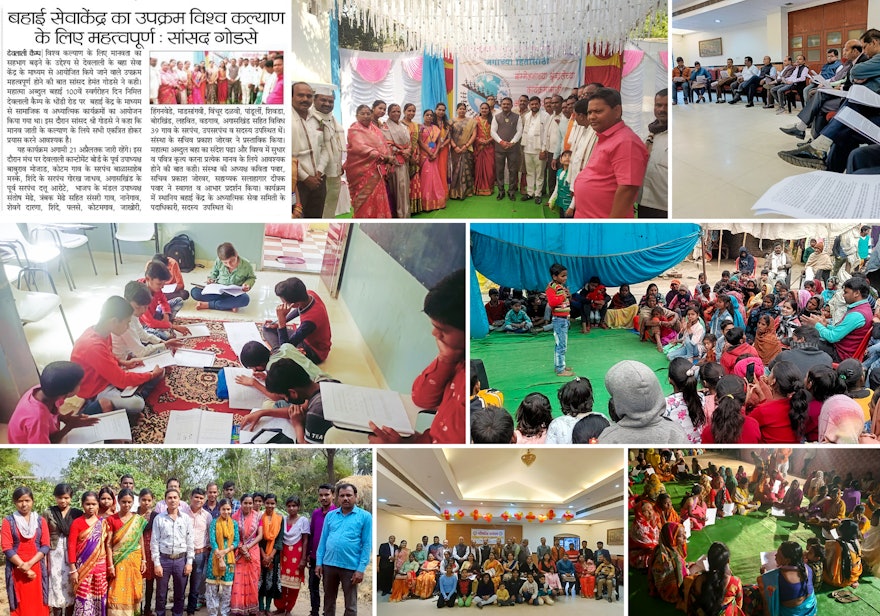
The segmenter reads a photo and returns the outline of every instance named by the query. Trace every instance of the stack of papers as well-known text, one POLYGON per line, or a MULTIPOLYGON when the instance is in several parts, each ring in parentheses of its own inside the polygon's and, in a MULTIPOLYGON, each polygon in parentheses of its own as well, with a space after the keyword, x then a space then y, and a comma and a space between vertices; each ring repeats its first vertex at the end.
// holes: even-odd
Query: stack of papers
POLYGON ((182 348, 173 353, 169 350, 142 359, 144 365, 133 368, 131 372, 144 373, 150 372, 155 366, 166 367, 174 366, 197 367, 208 367, 213 366, 216 356, 213 352, 182 348))
POLYGON ((405 436, 413 435, 414 431, 400 396, 397 392, 337 383, 320 382, 324 418, 340 428, 367 432, 371 431, 368 423, 372 422, 377 426, 390 428, 405 436))
POLYGON ((206 284, 203 290, 203 294, 214 294, 218 295, 225 294, 232 296, 241 296, 244 292, 242 286, 236 285, 223 285, 216 283, 206 284))
POLYGON ((241 322, 231 321, 222 323, 223 325, 230 345, 237 357, 240 357, 241 351, 243 347, 247 342, 256 341, 263 343, 262 337, 255 323, 251 322, 241 322))
POLYGON ((132 436, 129 421, 125 410, 118 410, 95 416, 100 419, 95 425, 72 429, 67 436, 67 444, 86 444, 101 443, 108 440, 132 440, 132 436))
POLYGON ((266 398, 262 392, 253 387, 238 384, 234 381, 236 376, 252 376, 252 370, 245 368, 229 367, 225 367, 223 371, 229 395, 229 406, 233 409, 260 409, 266 398))
POLYGON ((231 441, 233 424, 233 415, 229 413, 223 413, 195 409, 187 411, 170 411, 164 440, 164 444, 173 445, 216 444, 229 445, 231 441))

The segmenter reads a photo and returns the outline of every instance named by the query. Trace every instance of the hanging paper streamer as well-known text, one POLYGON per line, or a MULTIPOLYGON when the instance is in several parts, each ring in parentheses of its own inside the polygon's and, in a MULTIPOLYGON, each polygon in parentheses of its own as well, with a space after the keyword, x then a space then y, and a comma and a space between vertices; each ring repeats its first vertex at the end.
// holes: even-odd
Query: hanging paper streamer
POLYGON ((670 55, 668 51, 660 51, 658 53, 661 62, 665 70, 668 71, 670 62, 670 55))

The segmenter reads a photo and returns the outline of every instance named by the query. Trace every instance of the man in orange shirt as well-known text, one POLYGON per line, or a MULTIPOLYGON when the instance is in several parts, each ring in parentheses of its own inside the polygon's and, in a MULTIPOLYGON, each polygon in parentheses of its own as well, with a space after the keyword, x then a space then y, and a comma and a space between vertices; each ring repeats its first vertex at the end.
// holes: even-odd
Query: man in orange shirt
POLYGON ((679 88, 681 88, 683 95, 684 104, 688 105, 690 97, 690 68, 685 66, 682 56, 676 59, 677 65, 673 69, 672 74, 673 96, 673 105, 677 105, 677 93, 679 88))

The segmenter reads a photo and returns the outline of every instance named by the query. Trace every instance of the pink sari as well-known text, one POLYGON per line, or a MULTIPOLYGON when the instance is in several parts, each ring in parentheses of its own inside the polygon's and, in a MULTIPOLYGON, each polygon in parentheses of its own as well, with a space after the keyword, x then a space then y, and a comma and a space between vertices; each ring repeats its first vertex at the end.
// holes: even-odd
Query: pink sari
POLYGON ((360 122, 356 122, 349 128, 347 158, 344 168, 349 187, 355 218, 391 218, 391 211, 385 181, 387 173, 386 166, 379 162, 379 158, 391 155, 382 132, 372 124, 365 128, 360 122))
POLYGON ((193 83, 192 96, 190 102, 192 104, 199 104, 197 105, 205 104, 205 77, 203 73, 199 72, 193 74, 193 83))
POLYGON ((160 73, 160 82, 158 98, 159 104, 177 104, 178 102, 179 83, 175 74, 170 71, 164 71, 160 73))
POLYGON ((491 128, 489 122, 481 118, 477 118, 476 123, 477 136, 474 145, 475 183, 475 195, 486 196, 493 194, 495 183, 494 154, 494 143, 491 137, 491 128))
MULTIPOLYGON (((430 160, 427 154, 422 150, 420 178, 422 190, 422 211, 431 211, 446 208, 446 186, 440 171, 441 157, 430 160)), ((436 151, 440 138, 440 129, 434 125, 429 126, 422 126, 419 135, 419 142, 432 152, 436 151)))

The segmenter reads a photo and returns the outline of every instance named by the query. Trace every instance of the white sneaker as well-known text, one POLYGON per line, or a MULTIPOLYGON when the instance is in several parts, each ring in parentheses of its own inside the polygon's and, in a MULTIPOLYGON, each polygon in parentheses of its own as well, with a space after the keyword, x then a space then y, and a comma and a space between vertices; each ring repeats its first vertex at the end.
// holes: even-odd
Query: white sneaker
POLYGON ((552 606, 555 603, 553 599, 552 599, 548 596, 549 597, 545 597, 545 603, 552 606))
POLYGON ((538 605, 544 605, 544 598, 540 597, 538 599, 538 605))

